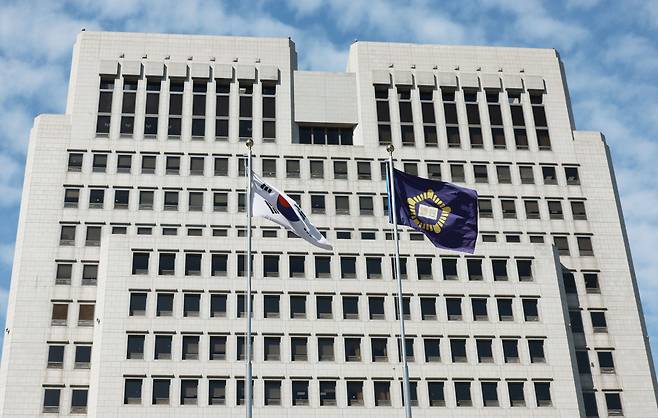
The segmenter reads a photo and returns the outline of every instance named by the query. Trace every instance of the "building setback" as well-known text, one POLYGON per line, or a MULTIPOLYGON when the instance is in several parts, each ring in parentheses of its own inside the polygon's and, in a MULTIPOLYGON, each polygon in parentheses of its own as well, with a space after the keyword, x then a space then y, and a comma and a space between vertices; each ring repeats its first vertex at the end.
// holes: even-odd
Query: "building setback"
POLYGON ((357 42, 350 46, 346 73, 297 71, 297 53, 291 39, 92 32, 81 32, 74 47, 66 114, 37 116, 30 137, 0 373, 0 416, 29 417, 83 413, 97 417, 154 417, 239 416, 244 413, 245 255, 245 140, 254 138, 254 171, 293 197, 334 245, 334 252, 320 250, 266 221, 254 220, 254 416, 396 417, 403 416, 392 233, 386 220, 385 145, 394 143, 396 166, 412 174, 466 185, 479 191, 480 238, 474 256, 436 250, 420 233, 401 229, 402 274, 414 417, 532 417, 658 417, 655 375, 609 150, 601 133, 575 130, 561 62, 556 50, 357 42))

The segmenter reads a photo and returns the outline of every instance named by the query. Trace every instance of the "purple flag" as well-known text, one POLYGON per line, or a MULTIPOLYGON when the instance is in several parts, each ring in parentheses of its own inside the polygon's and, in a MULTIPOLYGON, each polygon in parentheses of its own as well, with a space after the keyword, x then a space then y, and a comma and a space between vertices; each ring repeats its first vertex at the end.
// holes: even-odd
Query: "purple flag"
POLYGON ((406 225, 425 234, 430 241, 437 247, 470 253, 474 253, 478 232, 478 215, 477 192, 471 189, 460 187, 453 184, 440 181, 435 181, 407 174, 394 168, 394 187, 395 191, 397 220, 399 225, 406 225))

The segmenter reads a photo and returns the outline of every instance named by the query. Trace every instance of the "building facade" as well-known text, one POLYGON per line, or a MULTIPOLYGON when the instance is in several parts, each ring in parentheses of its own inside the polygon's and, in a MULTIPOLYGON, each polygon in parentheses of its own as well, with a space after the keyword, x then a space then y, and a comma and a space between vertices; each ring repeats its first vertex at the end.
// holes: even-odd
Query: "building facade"
POLYGON ((289 39, 81 32, 74 47, 66 114, 37 116, 30 137, 0 375, 0 413, 4 418, 83 414, 100 417, 154 417, 239 416, 244 413, 245 269, 246 232, 244 155, 246 138, 254 138, 254 171, 293 197, 334 245, 334 252, 320 250, 265 221, 254 221, 254 416, 402 416, 402 398, 392 232, 386 218, 385 145, 394 143, 396 167, 413 174, 465 185, 479 192, 480 235, 474 256, 436 250, 420 233, 401 229, 402 275, 414 417, 658 417, 655 375, 609 151, 600 133, 575 131, 562 64, 556 50, 353 42, 344 74, 298 70, 294 43, 289 39))

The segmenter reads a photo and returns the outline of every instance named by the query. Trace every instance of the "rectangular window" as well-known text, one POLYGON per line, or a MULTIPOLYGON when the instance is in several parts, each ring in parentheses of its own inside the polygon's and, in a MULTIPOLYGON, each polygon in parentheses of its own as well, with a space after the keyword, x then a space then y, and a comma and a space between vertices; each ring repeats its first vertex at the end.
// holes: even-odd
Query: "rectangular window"
POLYGON ((442 97, 444 113, 444 118, 446 126, 446 130, 448 145, 448 147, 452 147, 459 148, 461 145, 459 130, 459 124, 454 90, 446 90, 442 89, 442 97))
POLYGON ((335 358, 334 353, 334 337, 318 337, 318 361, 331 361, 333 362, 335 358))
POLYGON ((142 155, 141 160, 141 174, 155 174, 156 168, 156 156, 150 155, 142 155))
POLYGON ((208 383, 209 384, 208 389, 209 387, 208 401, 209 405, 226 405, 226 380, 211 379, 208 383))
MULTIPOLYGON (((348 166, 346 161, 334 161, 333 164, 334 175, 334 179, 348 179, 348 166)), ((311 170, 312 179, 314 176, 314 171, 318 172, 316 176, 320 176, 321 165, 318 164, 318 167, 314 169, 313 165, 314 161, 311 161, 311 170)), ((318 178, 323 178, 321 177, 315 177, 318 178)))
POLYGON ((104 205, 104 201, 105 189, 90 189, 89 196, 89 209, 103 209, 104 205))
POLYGON ((540 219, 540 215, 539 204, 537 200, 524 200, 524 204, 526 216, 526 219, 530 220, 533 219, 540 219))
POLYGON ((577 243, 580 256, 594 256, 591 237, 587 236, 577 236, 577 243))
POLYGON ((436 301, 434 297, 420 297, 421 317, 422 320, 437 320, 436 305, 436 301))
POLYGON ((459 407, 468 407, 472 406, 471 389, 471 382, 455 382, 454 385, 455 389, 456 405, 459 407))
POLYGON ((320 381, 319 384, 320 406, 336 406, 336 381, 320 381))
POLYGON ((331 274, 330 265, 331 258, 328 256, 315 256, 315 278, 331 278, 331 274))
POLYGON ((214 176, 228 176, 228 158, 224 157, 215 157, 214 160, 214 176))
POLYGON ((478 208, 479 216, 482 218, 493 218, 493 212, 492 201, 491 199, 479 198, 478 201, 478 208))
POLYGON ((314 214, 324 214, 326 209, 325 204, 325 196, 323 195, 312 194, 311 197, 311 212, 314 214))
POLYGON ((223 294, 211 294, 210 299, 210 318, 221 317, 226 317, 227 307, 226 309, 227 303, 227 295, 223 294))
POLYGON ((306 296, 302 295, 290 295, 290 319, 306 319, 306 296))
POLYGON ((538 407, 548 407, 552 406, 552 399, 551 395, 550 382, 534 382, 535 395, 536 403, 538 407))
POLYGON ((307 341, 307 337, 291 337, 290 341, 291 345, 291 361, 307 361, 308 359, 307 341))
POLYGON ((607 322, 606 317, 604 311, 590 311, 590 317, 594 333, 603 333, 607 332, 607 322))
POLYGON ((239 82, 239 139, 244 140, 253 137, 252 128, 253 102, 253 82, 239 82))
POLYGON ((81 172, 82 170, 83 158, 84 154, 80 153, 69 153, 68 156, 68 163, 67 167, 69 172, 81 172))
POLYGON ((412 146, 415 144, 414 137, 413 114, 411 100, 411 90, 406 87, 397 86, 397 92, 398 102, 400 121, 402 145, 405 146, 412 146))
POLYGON ((426 147, 434 147, 438 146, 438 141, 436 121, 433 99, 434 89, 424 88, 420 88, 419 92, 421 107, 421 112, 425 144, 426 147))
POLYGON ((530 357, 531 363, 545 363, 546 361, 544 349, 544 340, 528 340, 528 346, 530 357))
POLYGON ((206 95, 208 83, 204 80, 194 80, 193 83, 192 112, 192 139, 195 140, 203 139, 205 135, 205 126, 206 104, 206 95))
POLYGON ((184 335, 182 338, 182 360, 199 360, 199 336, 195 335, 184 335))
POLYGON ((71 394, 71 413, 74 414, 78 413, 83 414, 87 412, 88 393, 88 389, 72 389, 71 394))
POLYGON ((483 281, 482 263, 482 259, 467 259, 467 267, 469 280, 474 281, 483 281))
POLYGON ((142 403, 142 379, 136 379, 132 378, 130 379, 126 379, 124 383, 124 399, 123 403, 126 405, 136 405, 142 403))
POLYGON ((99 96, 96 129, 96 136, 108 136, 110 131, 111 114, 112 110, 113 93, 115 81, 114 79, 102 78, 100 80, 100 91, 99 96))
POLYGON ((145 335, 127 335, 127 350, 126 359, 144 359, 144 347, 145 335))
POLYGON ((518 348, 518 340, 514 339, 503 339, 502 342, 504 359, 505 363, 520 363, 519 357, 518 348))
POLYGON ((519 281, 532 281, 533 279, 532 264, 532 260, 516 260, 516 264, 519 281))
POLYGON ((494 362, 492 346, 492 339, 487 338, 485 339, 476 339, 476 347, 478 358, 478 363, 492 363, 494 362))
POLYGON ((128 209, 129 207, 130 190, 114 189, 114 209, 128 209))
POLYGON ((198 379, 181 379, 180 396, 180 405, 197 405, 198 397, 198 379))
POLYGON ((511 170, 509 165, 496 165, 496 170, 498 183, 501 184, 511 184, 512 182, 511 174, 511 170))
POLYGON ((130 295, 129 312, 129 316, 145 316, 146 312, 147 302, 147 293, 135 292, 131 292, 130 295))
POLYGON ((156 335, 155 337, 154 360, 171 360, 172 356, 172 335, 156 335))
POLYGON ((305 406, 309 405, 309 381, 305 380, 300 381, 291 381, 292 395, 292 406, 305 406))
POLYGON ((543 166, 541 167, 542 171, 543 181, 545 185, 558 185, 557 181, 556 170, 554 166, 543 166))
POLYGON ((508 390, 510 401, 510 407, 526 407, 524 392, 524 382, 508 382, 508 390))
POLYGON ((120 127, 120 134, 123 136, 132 136, 134 128, 135 109, 137 85, 137 80, 124 78, 123 84, 122 107, 122 113, 120 127))
POLYGON ((442 261, 443 278, 445 280, 458 280, 457 259, 451 258, 444 258, 440 260, 442 261))
POLYGON ((524 298, 522 301, 525 322, 530 322, 539 321, 538 304, 538 299, 531 299, 524 298))
POLYGON ((180 173, 180 157, 178 156, 173 156, 170 155, 166 156, 166 167, 165 174, 170 175, 179 175, 180 173))
POLYGON ((144 138, 153 138, 157 135, 158 125, 159 104, 161 84, 161 79, 147 79, 146 92, 145 123, 144 121, 144 138))
POLYGON ((263 349, 264 361, 280 361, 280 347, 281 337, 263 337, 263 349))
POLYGON ((481 382, 481 387, 483 402, 484 407, 499 407, 498 390, 498 383, 494 381, 492 382, 481 382))
POLYGON ((515 200, 509 199, 501 199, 501 205, 504 219, 515 219, 517 218, 515 200))
POLYGON ((171 139, 175 139, 180 138, 181 132, 182 109, 183 105, 184 80, 171 80, 170 84, 169 103, 168 134, 171 139))
POLYGON ((587 293, 600 293, 600 288, 598 274, 596 273, 584 273, 583 276, 584 276, 585 288, 587 293))
POLYGON ((373 383, 375 402, 375 406, 391 406, 390 383, 389 381, 374 381, 373 383))
POLYGON ((316 296, 316 319, 333 319, 333 310, 332 308, 333 300, 332 296, 316 296))
POLYGON ((487 165, 481 164, 475 164, 473 166, 474 178, 476 183, 488 183, 489 180, 488 177, 487 165))
POLYGON ((218 140, 227 140, 229 135, 229 109, 230 83, 217 81, 216 84, 216 98, 215 137, 218 140))
POLYGON ((453 182, 457 182, 464 183, 465 181, 465 176, 464 165, 462 164, 450 164, 451 179, 453 182))
POLYGON ((343 319, 359 319, 358 296, 342 296, 343 315, 343 319))
POLYGON ((148 274, 149 254, 150 253, 140 252, 133 253, 132 270, 132 274, 148 274))
POLYGON ((279 255, 263 255, 263 277, 279 277, 279 255))
POLYGON ((445 406, 444 382, 438 381, 427 381, 429 402, 430 407, 436 407, 445 406))
POLYGON ((158 293, 157 295, 156 312, 156 316, 159 317, 168 316, 172 316, 173 314, 174 294, 166 293, 158 293))
POLYGON ((269 406, 277 406, 281 405, 281 380, 265 380, 264 383, 264 405, 269 406))
POLYGON ((185 253, 185 276, 197 276, 201 275, 201 270, 202 254, 194 253, 185 253))
POLYGON ((474 321, 487 321, 488 319, 487 302, 487 298, 471 298, 472 312, 474 321))
POLYGON ((163 209, 166 211, 177 211, 178 209, 179 192, 177 191, 165 191, 164 194, 164 204, 163 209))
POLYGON ((262 133, 264 142, 274 141, 276 137, 276 84, 262 84, 262 133))
POLYGON ((499 321, 513 321, 514 319, 512 303, 513 303, 513 300, 509 298, 497 298, 498 317, 499 321))
POLYGON ((433 180, 441 180, 441 165, 438 163, 428 163, 427 166, 427 172, 428 178, 432 179, 433 180))
POLYGON ((47 368, 62 369, 64 360, 65 346, 63 345, 49 345, 48 349, 48 353, 47 368))
POLYGON ((389 85, 375 85, 374 89, 375 91, 375 97, 376 111, 378 126, 378 139, 380 145, 386 145, 391 144, 392 139, 391 126, 391 122, 389 106, 389 85))
POLYGON ((153 379, 152 400, 152 405, 168 405, 170 402, 170 379, 153 379))
POLYGON ((361 342, 360 338, 356 337, 347 337, 344 339, 345 349, 345 362, 361 362, 361 342))
POLYGON ((450 339, 451 357, 453 363, 464 363, 468 362, 467 356, 466 345, 466 339, 450 339))
POLYGON ((280 295, 263 295, 263 312, 264 318, 280 318, 280 295))
POLYGON ((370 296, 368 297, 369 313, 369 319, 374 320, 385 319, 385 314, 384 303, 385 297, 378 297, 370 296))
POLYGON ((347 406, 364 406, 363 389, 363 381, 347 381, 346 385, 347 389, 347 406))
POLYGON ((60 409, 60 401, 61 389, 57 388, 44 388, 43 413, 59 413, 60 409))

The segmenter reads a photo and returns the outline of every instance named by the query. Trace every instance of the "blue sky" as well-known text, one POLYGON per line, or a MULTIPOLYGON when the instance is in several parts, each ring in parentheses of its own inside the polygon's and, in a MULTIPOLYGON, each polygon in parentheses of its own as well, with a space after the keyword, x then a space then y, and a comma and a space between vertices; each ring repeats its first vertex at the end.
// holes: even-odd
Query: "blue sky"
POLYGON ((126 0, 20 1, 5 0, 0 7, 0 152, 0 322, 4 323, 28 135, 34 116, 43 113, 60 113, 64 111, 72 47, 79 29, 98 30, 263 36, 290 36, 296 43, 301 69, 344 71, 349 44, 355 39, 363 40, 556 48, 564 61, 578 130, 602 131, 611 147, 646 318, 654 349, 658 351, 658 260, 658 87, 655 78, 658 68, 658 1, 625 0, 621 2, 594 0, 490 0, 474 1, 310 0, 296 1, 272 0, 223 2, 218 0, 126 0))

